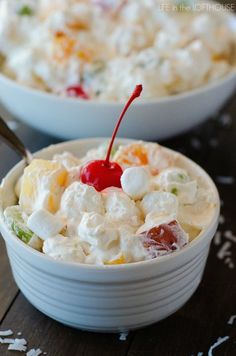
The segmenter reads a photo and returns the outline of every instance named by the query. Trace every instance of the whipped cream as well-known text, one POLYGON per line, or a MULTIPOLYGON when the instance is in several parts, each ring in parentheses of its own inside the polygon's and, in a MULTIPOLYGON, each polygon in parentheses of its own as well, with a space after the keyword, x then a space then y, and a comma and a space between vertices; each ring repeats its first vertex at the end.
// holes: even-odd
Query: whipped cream
POLYGON ((153 191, 145 195, 143 199, 140 204, 140 206, 144 214, 147 215, 152 212, 153 212, 160 215, 170 214, 168 215, 176 216, 178 209, 178 200, 176 196, 174 194, 166 192, 157 191, 153 191))
POLYGON ((106 218, 117 224, 121 223, 125 224, 129 224, 132 226, 139 226, 141 219, 141 213, 139 209, 136 205, 134 201, 130 199, 128 195, 127 195, 121 190, 114 188, 108 188, 102 193, 103 197, 106 214, 106 218))
POLYGON ((62 235, 58 235, 45 240, 45 241, 43 245, 43 252, 49 256, 55 259, 62 260, 60 261, 77 262, 82 263, 84 262, 86 257, 78 238, 74 238, 66 237, 62 235))

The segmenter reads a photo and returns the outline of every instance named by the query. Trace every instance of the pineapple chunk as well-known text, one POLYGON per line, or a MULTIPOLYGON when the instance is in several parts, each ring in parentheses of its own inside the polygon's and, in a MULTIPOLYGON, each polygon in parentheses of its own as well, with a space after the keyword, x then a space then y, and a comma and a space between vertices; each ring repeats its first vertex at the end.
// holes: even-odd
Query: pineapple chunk
POLYGON ((68 174, 65 168, 59 163, 54 161, 50 161, 41 159, 34 159, 29 166, 25 168, 24 173, 22 178, 20 196, 19 203, 23 211, 30 215, 36 210, 43 209, 47 210, 52 213, 54 213, 58 210, 61 196, 65 188, 67 180, 68 174))

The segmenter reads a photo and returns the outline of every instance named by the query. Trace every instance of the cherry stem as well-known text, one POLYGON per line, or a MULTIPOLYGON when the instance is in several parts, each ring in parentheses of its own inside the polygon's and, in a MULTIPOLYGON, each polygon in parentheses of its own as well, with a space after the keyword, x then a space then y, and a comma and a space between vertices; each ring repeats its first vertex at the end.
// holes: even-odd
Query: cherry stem
POLYGON ((112 136, 107 153, 107 155, 105 161, 105 165, 108 166, 109 166, 110 158, 110 156, 115 138, 117 134, 119 127, 124 116, 131 104, 135 99, 139 97, 143 89, 141 84, 139 85, 137 85, 133 93, 129 99, 122 112, 117 123, 113 132, 112 136))

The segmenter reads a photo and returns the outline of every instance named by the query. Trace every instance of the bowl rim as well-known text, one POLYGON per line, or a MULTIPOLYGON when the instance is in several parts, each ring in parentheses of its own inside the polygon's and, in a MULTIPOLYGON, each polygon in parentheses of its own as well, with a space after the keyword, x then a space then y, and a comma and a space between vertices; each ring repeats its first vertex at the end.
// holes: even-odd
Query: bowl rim
MULTIPOLYGON (((196 238, 181 249, 170 254, 158 257, 150 260, 128 263, 117 265, 104 265, 88 264, 57 260, 47 255, 32 248, 19 239, 8 227, 5 221, 3 213, 4 213, 3 205, 2 192, 6 183, 16 171, 25 169, 23 161, 18 162, 7 174, 2 180, 0 187, 0 231, 5 242, 7 245, 7 240, 10 236, 12 243, 17 245, 36 257, 42 259, 42 263, 45 259, 53 265, 67 268, 71 267, 88 271, 112 271, 110 270, 120 271, 128 269, 132 269, 151 266, 157 264, 157 265, 165 261, 172 260, 179 256, 187 253, 206 240, 209 234, 218 224, 220 209, 220 199, 218 191, 214 182, 205 170, 191 159, 179 152, 160 145, 165 149, 178 155, 183 158, 205 176, 214 192, 217 202, 212 220, 204 231, 199 234, 196 238), (7 234, 7 238, 3 236, 7 234)), ((101 143, 108 139, 108 137, 98 138, 89 138, 65 141, 60 142, 56 144, 50 145, 39 150, 34 153, 34 158, 40 158, 41 154, 52 151, 55 155, 54 149, 60 148, 58 152, 63 152, 67 145, 101 143)), ((129 139, 128 138, 117 138, 118 143, 123 144, 131 142, 140 142, 140 140, 129 139)), ((142 141, 146 143, 151 141, 142 141)))
MULTIPOLYGON (((65 102, 75 105, 81 104, 82 105, 96 105, 100 107, 104 106, 109 107, 114 106, 118 108, 124 105, 125 101, 118 102, 116 101, 108 101, 110 100, 102 101, 93 99, 85 100, 78 98, 62 96, 25 85, 20 83, 15 80, 8 77, 0 71, 0 83, 4 85, 4 84, 12 87, 23 92, 27 95, 32 95, 41 99, 45 99, 51 101, 61 101, 61 103, 65 104, 65 102)), ((182 92, 177 94, 161 97, 156 99, 140 100, 134 102, 133 105, 134 106, 155 105, 168 103, 173 102, 178 102, 182 100, 186 100, 193 97, 197 95, 201 95, 208 92, 208 91, 216 89, 221 86, 235 78, 235 85, 236 83, 236 65, 232 67, 232 70, 222 77, 193 89, 182 92)))

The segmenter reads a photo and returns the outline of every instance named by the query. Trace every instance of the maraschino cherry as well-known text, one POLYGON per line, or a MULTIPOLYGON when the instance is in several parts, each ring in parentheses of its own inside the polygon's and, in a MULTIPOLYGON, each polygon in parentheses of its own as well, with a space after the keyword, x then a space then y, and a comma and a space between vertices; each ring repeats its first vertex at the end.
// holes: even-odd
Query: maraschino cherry
POLYGON ((121 188, 121 176, 123 171, 120 165, 115 162, 110 162, 110 156, 112 149, 113 144, 118 131, 119 127, 124 116, 129 107, 134 100, 139 97, 142 91, 142 85, 137 85, 133 93, 124 108, 122 112, 115 128, 108 148, 107 155, 105 160, 95 160, 90 162, 83 167, 81 173, 81 179, 82 183, 92 186, 98 191, 101 191, 109 187, 114 187, 121 188))
POLYGON ((75 85, 73 86, 69 86, 66 90, 67 95, 71 97, 78 97, 85 100, 88 100, 89 98, 88 94, 85 92, 84 88, 80 85, 75 85))

